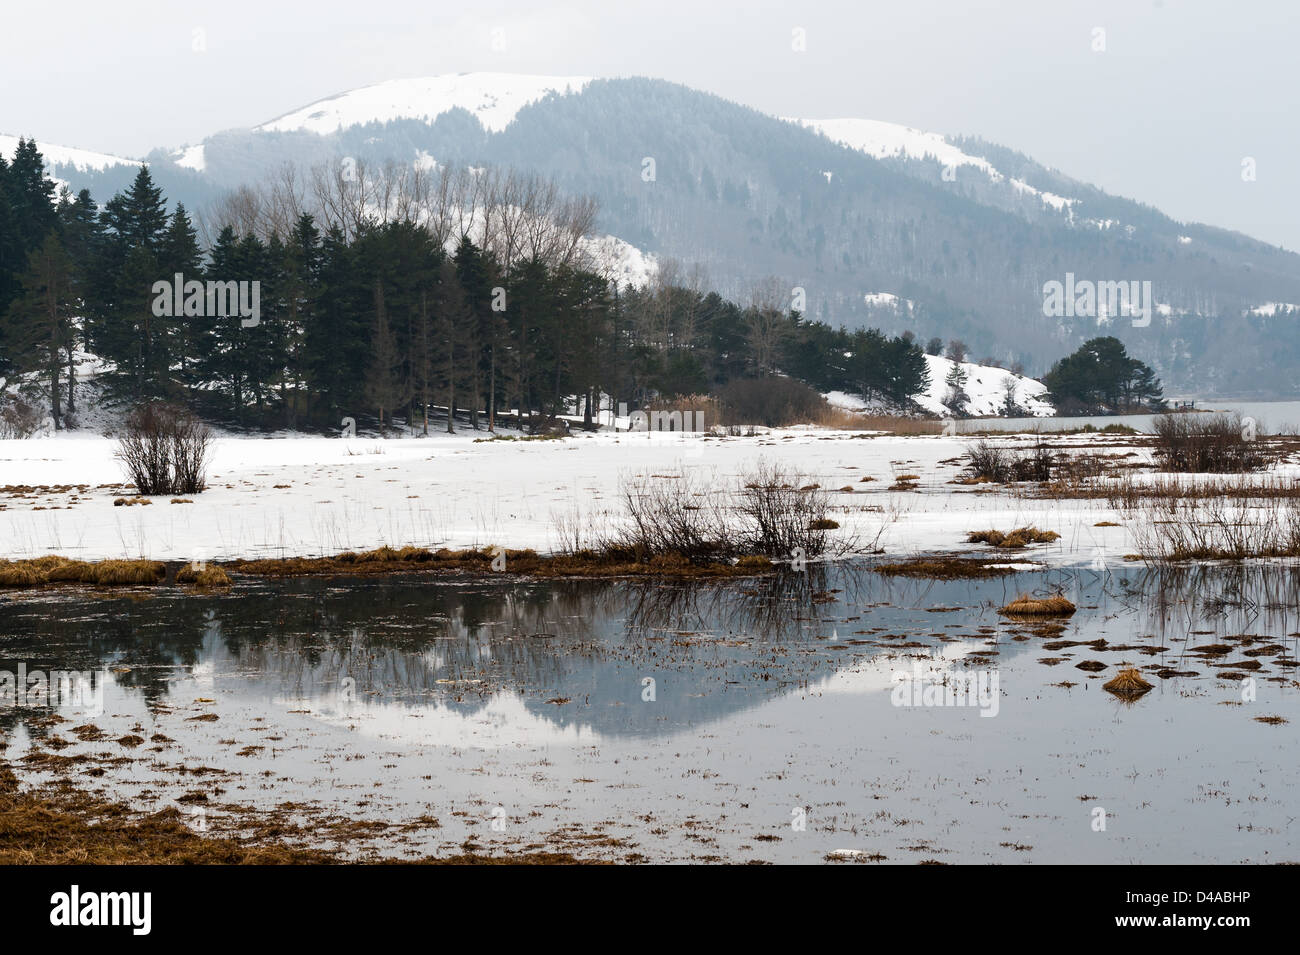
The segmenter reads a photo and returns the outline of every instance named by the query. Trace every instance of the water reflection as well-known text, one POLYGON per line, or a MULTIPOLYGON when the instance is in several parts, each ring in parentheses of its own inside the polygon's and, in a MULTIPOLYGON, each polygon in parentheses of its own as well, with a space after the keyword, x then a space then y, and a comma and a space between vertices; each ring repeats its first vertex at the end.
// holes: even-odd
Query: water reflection
MULTIPOLYGON (((1126 641, 1144 640, 1176 654, 1214 634, 1265 633, 1294 652, 1300 568, 1257 565, 1179 568, 1128 567, 1114 573, 1069 569, 986 580, 933 581, 883 577, 866 564, 812 565, 805 571, 743 581, 672 583, 649 581, 475 582, 416 579, 338 581, 302 580, 246 585, 227 595, 88 596, 63 592, 0 603, 0 669, 108 670, 118 691, 139 696, 150 710, 168 707, 174 690, 229 693, 346 724, 365 715, 373 731, 403 734, 398 725, 415 710, 425 741, 443 734, 459 743, 486 736, 449 729, 468 717, 497 726, 511 743, 558 736, 573 741, 610 736, 660 734, 719 719, 793 689, 886 689, 891 672, 919 657, 943 666, 996 666, 1037 646, 995 611, 1021 591, 1069 592, 1082 609, 1067 625, 1066 637, 1093 639, 1121 621, 1126 641), (642 706, 649 686, 657 707, 642 706)), ((0 726, 12 726, 26 711, 0 708, 0 726)))

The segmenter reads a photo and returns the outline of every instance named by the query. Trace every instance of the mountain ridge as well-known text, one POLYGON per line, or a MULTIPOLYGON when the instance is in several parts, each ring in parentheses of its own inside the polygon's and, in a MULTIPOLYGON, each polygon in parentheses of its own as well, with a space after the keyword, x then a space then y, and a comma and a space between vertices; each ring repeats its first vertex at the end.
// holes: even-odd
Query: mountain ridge
MULTIPOLYGON (((1282 369, 1261 368, 1256 353, 1266 346, 1279 358, 1300 358, 1300 335, 1259 310, 1270 302, 1300 302, 1300 256, 1228 229, 1178 221, 1136 200, 1115 196, 998 144, 866 119, 789 120, 669 81, 637 77, 613 79, 486 73, 395 80, 333 95, 247 129, 221 131, 183 150, 156 150, 147 157, 169 196, 193 208, 286 162, 307 165, 333 158, 510 166, 552 177, 566 192, 594 194, 601 204, 600 230, 661 258, 702 263, 718 291, 739 299, 769 275, 806 294, 808 316, 835 324, 966 340, 979 355, 1040 369, 1094 335, 1114 333, 1176 388, 1210 394, 1293 393, 1282 369), (1064 322, 1043 315, 1043 285, 1071 273, 1094 281, 1150 279, 1159 311, 1149 327, 1131 327, 1106 315, 1064 322), (885 290, 916 305, 901 311, 872 299, 885 290), (411 103, 412 89, 441 90, 433 99, 411 103), (382 109, 364 105, 384 93, 401 93, 382 109)), ((102 202, 117 167, 77 174, 102 202)))

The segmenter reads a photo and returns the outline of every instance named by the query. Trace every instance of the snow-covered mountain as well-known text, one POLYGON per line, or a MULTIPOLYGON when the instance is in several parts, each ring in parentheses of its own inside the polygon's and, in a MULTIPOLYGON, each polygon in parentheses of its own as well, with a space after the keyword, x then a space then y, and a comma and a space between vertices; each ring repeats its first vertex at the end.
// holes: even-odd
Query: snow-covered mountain
MULTIPOLYGON (((1245 395, 1290 392, 1296 387, 1287 369, 1300 360, 1300 323, 1277 323, 1265 303, 1300 302, 1300 256, 1238 234, 1173 219, 1142 203, 1112 195, 995 143, 860 117, 821 119, 814 101, 790 121, 685 86, 657 79, 472 73, 390 81, 328 97, 249 128, 220 131, 197 143, 155 151, 146 158, 167 196, 196 212, 227 191, 266 180, 288 163, 302 168, 350 156, 374 169, 388 163, 513 168, 553 180, 564 194, 594 196, 600 207, 596 230, 637 252, 617 269, 631 282, 649 256, 702 265, 714 290, 740 302, 771 276, 807 291, 807 318, 841 326, 964 340, 974 352, 1041 371, 1091 337, 1115 334, 1173 388, 1245 395), (1069 273, 1089 281, 1150 281, 1155 309, 1150 325, 1054 318, 1043 314, 1043 288, 1069 273), (1278 361, 1262 369, 1255 356, 1265 349, 1278 361)), ((49 147, 57 176, 103 200, 128 184, 136 161, 49 147)))
MULTIPOLYGON (((38 141, 37 145, 45 160, 48 168, 53 170, 85 173, 90 172, 101 172, 116 166, 140 167, 141 161, 113 155, 38 141)), ((17 148, 20 136, 0 134, 0 153, 8 159, 12 157, 17 148)))
POLYGON ((342 93, 313 103, 255 127, 255 131, 268 132, 305 131, 328 135, 352 126, 411 118, 429 123, 455 108, 467 110, 488 132, 501 132, 514 120, 520 109, 553 93, 562 94, 579 92, 591 81, 591 77, 534 75, 488 72, 470 73, 395 80, 342 93))

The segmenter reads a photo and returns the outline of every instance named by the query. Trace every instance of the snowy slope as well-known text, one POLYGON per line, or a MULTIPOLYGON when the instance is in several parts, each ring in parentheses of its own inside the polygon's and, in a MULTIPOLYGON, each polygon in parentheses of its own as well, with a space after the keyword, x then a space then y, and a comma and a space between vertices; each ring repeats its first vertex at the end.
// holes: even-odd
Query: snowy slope
MULTIPOLYGON (((965 409, 966 414, 977 416, 1001 415, 1005 399, 1005 384, 1010 379, 1014 379, 1016 386, 1016 402, 1035 417, 1051 416, 1055 410, 1045 397, 1047 389, 1042 382, 1001 369, 963 361, 962 366, 967 375, 965 390, 970 399, 965 409)), ((914 397, 918 404, 932 413, 948 417, 952 412, 943 403, 948 391, 946 379, 955 362, 941 356, 925 355, 931 383, 926 391, 914 397)))
MULTIPOLYGON (((48 167, 71 167, 79 172, 99 172, 114 166, 141 166, 141 161, 70 147, 56 145, 38 141, 37 145, 48 167)), ((18 146, 19 137, 0 134, 0 152, 8 159, 12 158, 18 146)))
MULTIPOLYGON (((970 400, 965 409, 966 414, 976 416, 999 416, 1003 413, 1006 380, 1014 379, 1016 383, 1016 400, 1020 407, 1036 418, 1054 415, 1054 408, 1046 398, 1046 387, 1042 382, 998 368, 963 361, 962 366, 968 376, 965 390, 970 400)), ((954 363, 947 358, 926 355, 930 383, 926 390, 911 397, 927 412, 943 417, 950 417, 954 413, 942 403, 948 392, 946 378, 954 363)), ((860 396, 838 391, 825 393, 826 400, 833 406, 851 411, 888 412, 893 410, 879 402, 868 402, 860 396)))
POLYGON ((286 131, 301 130, 325 135, 358 124, 406 119, 433 121, 440 115, 456 107, 463 108, 478 118, 487 131, 500 132, 511 123, 519 110, 553 92, 574 93, 582 90, 591 78, 480 72, 389 81, 340 94, 314 103, 256 127, 260 131, 286 131))
POLYGON ((956 168, 966 166, 974 167, 994 182, 1008 181, 1017 191, 1039 196, 1043 203, 1057 209, 1067 208, 1074 200, 1038 190, 1019 179, 1009 179, 985 159, 967 154, 947 141, 943 135, 883 121, 853 118, 819 120, 788 120, 822 133, 829 139, 878 159, 897 157, 916 160, 933 159, 945 166, 956 168))
POLYGON ((206 168, 205 149, 203 143, 198 145, 186 147, 178 151, 173 155, 173 159, 178 166, 201 172, 206 168))

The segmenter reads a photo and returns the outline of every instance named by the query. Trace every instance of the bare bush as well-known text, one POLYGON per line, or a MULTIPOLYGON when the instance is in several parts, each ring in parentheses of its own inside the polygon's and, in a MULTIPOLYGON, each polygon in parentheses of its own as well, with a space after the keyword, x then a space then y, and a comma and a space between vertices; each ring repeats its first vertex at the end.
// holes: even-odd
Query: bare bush
POLYGON ((676 475, 639 477, 625 481, 621 489, 627 515, 623 530, 611 539, 610 545, 632 551, 639 560, 674 553, 696 562, 732 557, 738 552, 737 543, 728 531, 718 490, 706 484, 690 472, 683 471, 676 475))
POLYGON ((737 510, 745 519, 743 546, 748 552, 787 559, 798 552, 809 558, 820 556, 827 551, 828 533, 835 522, 828 520, 829 496, 815 485, 806 483, 804 477, 767 463, 760 463, 755 471, 742 479, 737 510))
POLYGON ((0 401, 0 439, 23 439, 28 438, 37 431, 41 423, 41 413, 37 407, 18 396, 10 396, 0 401))
POLYGON ((829 407, 827 401, 819 392, 802 382, 782 376, 772 375, 763 377, 732 380, 719 390, 719 401, 722 407, 723 424, 727 426, 750 425, 773 427, 817 422, 826 416, 829 407))
POLYGON ((972 477, 998 483, 1029 481, 1041 482, 1050 481, 1057 466, 1056 456, 1041 440, 1026 452, 1022 453, 1010 448, 991 444, 987 441, 980 441, 968 450, 969 468, 972 477))
POLYGON ((1156 419, 1154 444, 1156 461, 1163 470, 1184 473, 1235 473, 1258 470, 1270 463, 1270 456, 1257 440, 1253 430, 1243 426, 1243 420, 1239 414, 1169 414, 1156 419))
POLYGON ((185 494, 200 493, 205 487, 205 473, 212 435, 207 426, 187 410, 158 402, 151 402, 135 408, 128 416, 124 432, 120 437, 116 454, 123 462, 140 495, 185 494))
MULTIPOLYGON (((833 533, 840 525, 829 517, 830 497, 804 475, 761 463, 754 471, 740 478, 739 486, 730 490, 706 481, 691 472, 626 479, 621 486, 626 515, 621 527, 602 539, 598 549, 643 560, 674 554, 697 563, 755 555, 781 560, 847 553, 856 546, 856 537, 833 533)), ((574 550, 597 547, 591 536, 582 536, 567 520, 557 527, 562 543, 574 550)))

